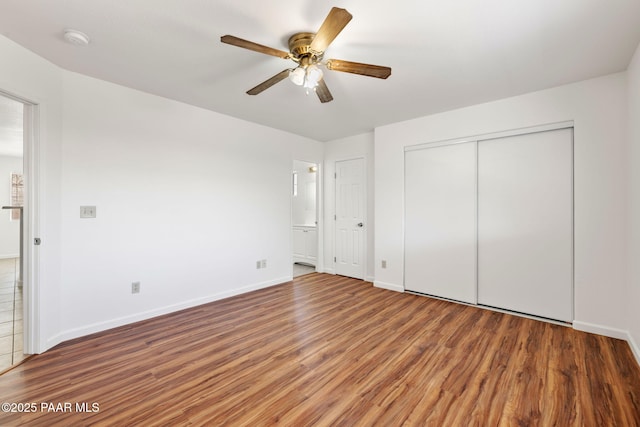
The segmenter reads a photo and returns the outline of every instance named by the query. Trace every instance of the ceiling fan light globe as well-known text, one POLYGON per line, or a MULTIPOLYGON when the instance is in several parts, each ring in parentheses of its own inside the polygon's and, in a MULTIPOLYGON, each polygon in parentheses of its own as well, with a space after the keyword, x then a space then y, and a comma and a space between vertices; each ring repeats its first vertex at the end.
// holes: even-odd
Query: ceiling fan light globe
POLYGON ((305 81, 305 71, 302 67, 298 67, 290 71, 289 75, 289 79, 295 84, 299 86, 303 85, 305 81))
POLYGON ((313 64, 307 67, 306 74, 306 79, 314 83, 314 88, 322 78, 323 77, 323 73, 321 69, 317 66, 313 64))

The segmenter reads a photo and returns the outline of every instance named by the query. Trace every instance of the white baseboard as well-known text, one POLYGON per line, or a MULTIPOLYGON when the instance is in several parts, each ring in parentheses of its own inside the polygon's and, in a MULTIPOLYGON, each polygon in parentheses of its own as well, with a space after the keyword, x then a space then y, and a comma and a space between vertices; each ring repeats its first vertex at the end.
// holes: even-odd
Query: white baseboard
POLYGON ((292 276, 288 276, 272 280, 245 286, 231 290, 162 307, 130 315, 95 323, 81 327, 67 330, 47 340, 48 349, 55 345, 65 341, 129 324, 185 309, 190 308, 237 295, 272 286, 288 282, 292 280, 292 276))
MULTIPOLYGON (((334 275, 336 274, 333 268, 326 268, 322 271, 318 270, 318 272, 334 275)), ((362 280, 373 283, 375 282, 375 277, 373 276, 365 276, 362 280)), ((392 289, 395 290, 397 289, 392 289)))
POLYGON ((404 292, 404 287, 399 285, 378 281, 374 281, 374 287, 390 290, 398 292, 404 292))
POLYGON ((610 337, 620 339, 627 340, 629 336, 628 332, 625 330, 584 322, 573 320, 573 328, 580 331, 587 332, 610 337))
POLYGON ((627 336, 627 341, 639 365, 640 365, 640 347, 631 334, 628 331, 627 336))
POLYGON ((44 343, 44 348, 39 348, 35 349, 35 354, 39 354, 44 352, 60 344, 64 341, 65 341, 61 334, 56 334, 55 336, 51 337, 48 338, 44 343))

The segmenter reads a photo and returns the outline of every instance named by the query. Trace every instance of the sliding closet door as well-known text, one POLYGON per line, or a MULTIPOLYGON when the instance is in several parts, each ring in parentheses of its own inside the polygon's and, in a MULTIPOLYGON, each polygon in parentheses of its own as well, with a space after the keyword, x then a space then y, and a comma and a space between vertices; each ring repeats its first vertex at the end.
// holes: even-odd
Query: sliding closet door
POLYGON ((472 303, 476 303, 476 143, 470 142, 423 149, 405 152, 405 289, 436 296, 472 303))
POLYGON ((478 303, 568 322, 573 321, 572 274, 573 258, 572 156, 573 134, 572 129, 555 130, 478 142, 478 303))

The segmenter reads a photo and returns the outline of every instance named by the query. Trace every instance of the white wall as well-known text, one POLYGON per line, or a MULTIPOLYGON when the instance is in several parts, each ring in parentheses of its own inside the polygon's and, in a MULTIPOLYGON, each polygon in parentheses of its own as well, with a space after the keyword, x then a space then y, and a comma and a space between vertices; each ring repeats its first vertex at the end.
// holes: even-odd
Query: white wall
POLYGON ((291 170, 294 157, 322 161, 322 144, 297 136, 76 74, 64 73, 64 113, 62 226, 63 236, 62 338, 67 339, 180 308, 191 306, 246 291, 291 280, 291 170), (80 219, 80 205, 97 205, 97 219, 80 219), (141 294, 131 295, 131 284, 135 281, 141 281, 141 294), (257 270, 255 266, 258 259, 267 259, 267 268, 257 270))
POLYGON ((40 333, 36 351, 43 351, 64 340, 183 307, 283 281, 291 277, 290 176, 293 159, 304 159, 322 163, 323 144, 303 138, 62 70, 5 38, 0 36, 0 90, 39 104, 40 144, 35 162, 39 172, 39 211, 36 234, 43 244, 35 249, 39 262, 39 297, 35 302, 40 333), (97 219, 79 219, 79 205, 97 205, 97 219), (141 294, 130 295, 130 282, 141 281, 141 294), (256 259, 268 259, 268 268, 255 270, 256 259))
MULTIPOLYGON (((12 258, 19 255, 19 221, 15 220, 10 220, 11 210, 2 210, 0 213, 0 259, 5 258, 12 258)), ((22 157, 0 156, 0 206, 10 205, 11 199, 11 194, 10 177, 13 172, 22 173, 22 157)))
POLYGON ((639 362, 640 362, 640 44, 627 71, 628 84, 629 152, 629 222, 630 231, 629 236, 629 284, 627 302, 628 326, 632 347, 639 362))
POLYGON ((60 180, 61 159, 60 155, 61 139, 61 129, 62 71, 45 60, 0 35, 0 56, 2 63, 0 70, 0 90, 38 104, 39 112, 39 152, 33 160, 39 171, 39 195, 35 196, 39 207, 39 213, 34 236, 42 238, 42 245, 34 249, 34 256, 39 258, 38 282, 32 285, 38 289, 36 304, 37 313, 37 328, 40 332, 36 350, 43 351, 47 348, 47 341, 60 331, 60 267, 61 263, 60 202, 61 195, 60 180))
POLYGON ((374 163, 374 133, 367 133, 324 143, 325 151, 324 155, 325 161, 324 210, 325 216, 324 248, 325 272, 334 274, 334 244, 335 184, 334 175, 336 161, 358 158, 365 158, 366 170, 365 176, 367 191, 366 195, 367 203, 365 228, 366 234, 367 263, 365 274, 365 280, 374 281, 374 232, 375 228, 374 201, 374 175, 373 171, 374 163))
POLYGON ((626 74, 620 73, 586 81, 381 127, 375 131, 375 151, 376 285, 399 290, 403 289, 403 150, 405 146, 477 135, 550 123, 573 120, 575 124, 575 318, 574 327, 620 337, 626 337, 627 322, 626 315, 626 220, 627 214, 626 189, 626 74), (388 269, 380 268, 380 260, 388 260, 388 269))

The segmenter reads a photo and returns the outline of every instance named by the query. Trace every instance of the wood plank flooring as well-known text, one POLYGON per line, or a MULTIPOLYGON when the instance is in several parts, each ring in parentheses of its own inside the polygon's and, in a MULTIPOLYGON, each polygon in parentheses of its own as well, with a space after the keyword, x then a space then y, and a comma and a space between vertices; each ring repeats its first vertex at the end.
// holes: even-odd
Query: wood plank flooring
POLYGON ((31 359, 0 377, 0 402, 35 403, 34 413, 0 413, 1 426, 108 425, 209 425, 254 426, 278 424, 289 426, 640 426, 640 370, 626 342, 576 331, 565 327, 433 299, 378 289, 359 280, 314 273, 284 284, 67 342, 31 359))

